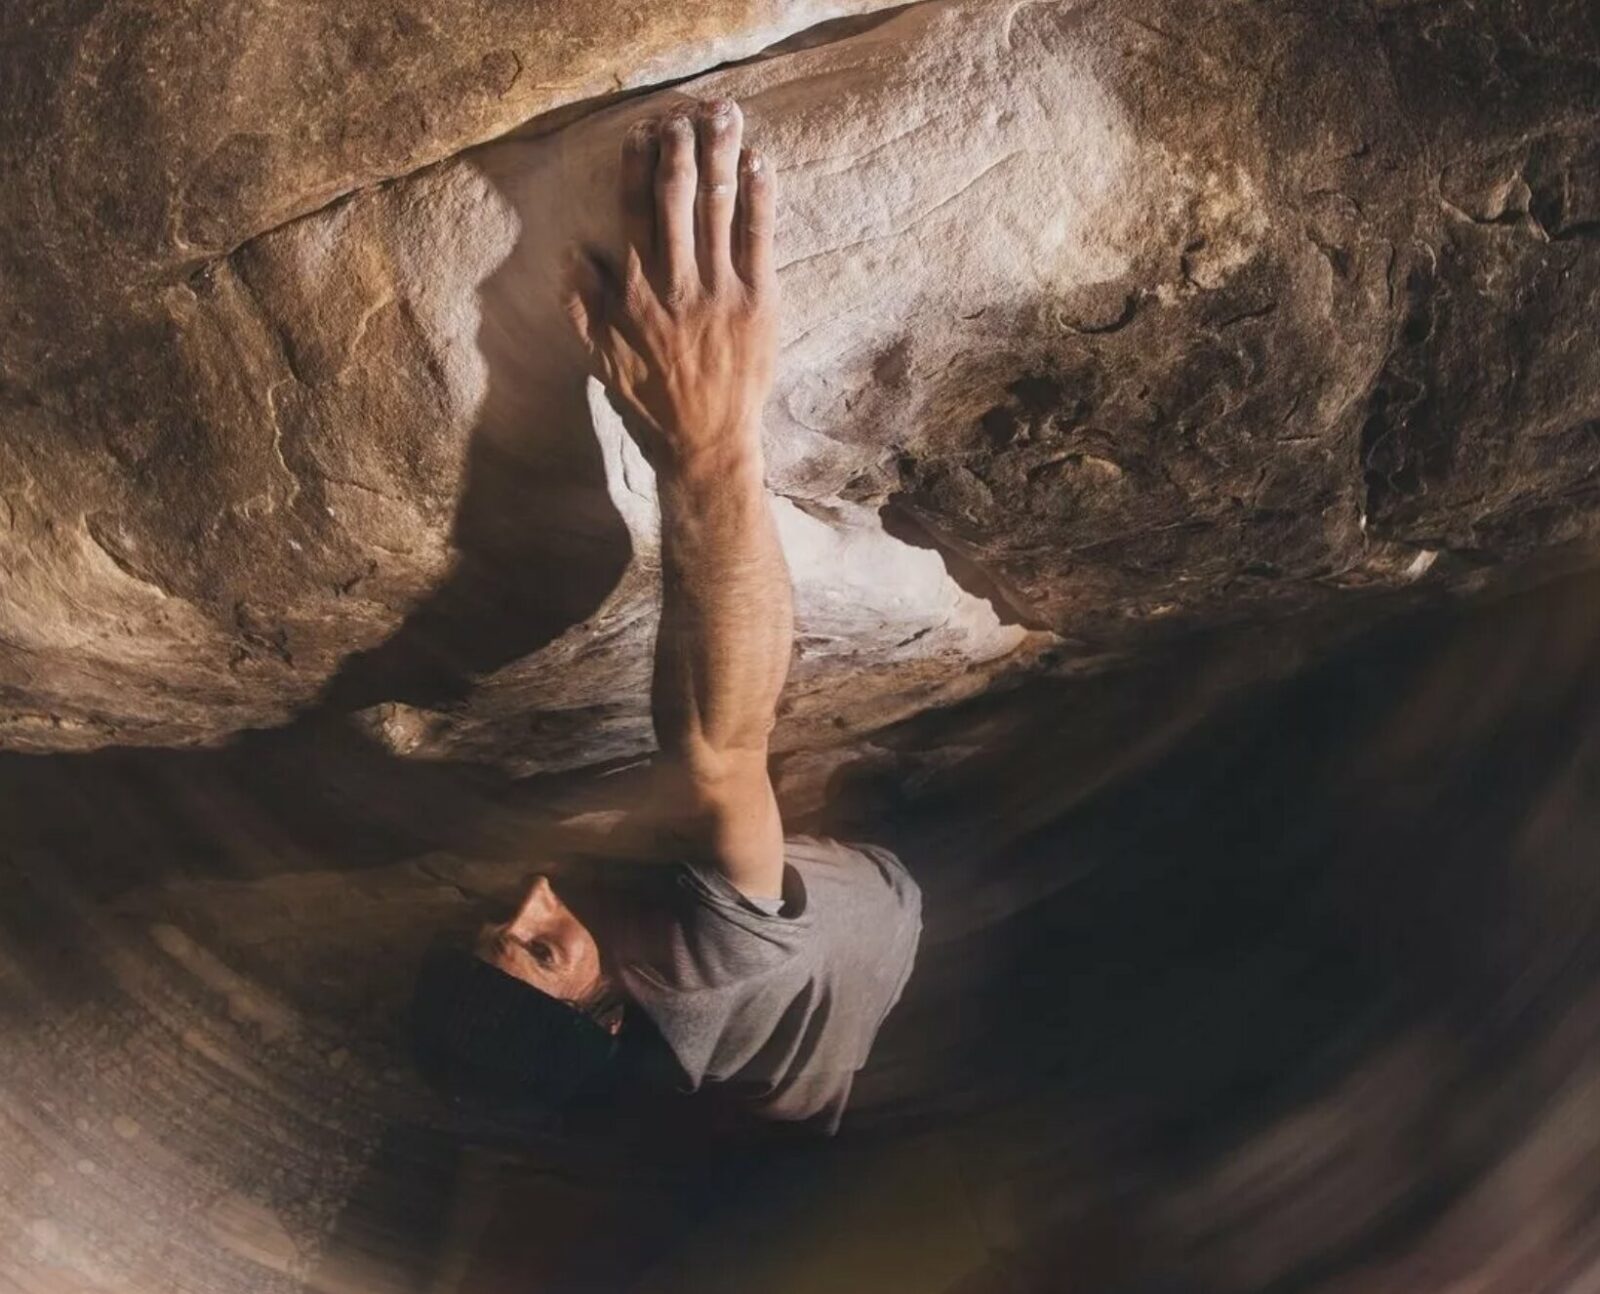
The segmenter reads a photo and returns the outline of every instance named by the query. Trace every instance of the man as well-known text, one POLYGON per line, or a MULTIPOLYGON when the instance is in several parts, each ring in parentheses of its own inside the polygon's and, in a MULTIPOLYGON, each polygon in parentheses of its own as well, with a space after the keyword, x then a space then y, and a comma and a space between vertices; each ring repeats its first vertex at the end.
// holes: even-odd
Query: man
POLYGON ((777 285, 773 260, 774 188, 769 166, 742 142, 742 115, 732 101, 716 100, 633 127, 621 151, 621 196, 626 249, 620 265, 585 250, 570 254, 564 303, 589 365, 658 474, 664 594, 651 697, 672 836, 679 848, 671 888, 651 903, 608 901, 570 906, 545 877, 536 881, 510 920, 484 928, 473 951, 436 954, 420 980, 415 1019, 431 1067, 469 1084, 557 1104, 603 1083, 629 1038, 647 1033, 664 1046, 670 1080, 685 1090, 711 1089, 764 1117, 836 1129, 856 1073, 909 975, 920 930, 920 893, 899 862, 884 849, 785 837, 768 771, 768 743, 792 648, 792 593, 763 482, 760 418, 775 366, 777 285))

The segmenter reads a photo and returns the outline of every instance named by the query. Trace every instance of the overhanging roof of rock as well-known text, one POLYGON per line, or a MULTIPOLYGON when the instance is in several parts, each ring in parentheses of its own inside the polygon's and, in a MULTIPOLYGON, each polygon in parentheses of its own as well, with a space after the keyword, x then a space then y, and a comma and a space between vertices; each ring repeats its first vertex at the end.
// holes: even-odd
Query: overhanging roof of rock
POLYGON ((563 103, 695 71, 861 5, 660 5, 629 18, 592 5, 450 6, 350 18, 320 5, 272 16, 247 2, 211 9, 204 26, 128 3, 29 37, 39 57, 9 92, 5 149, 15 163, 3 252, 16 326, 4 360, 0 741, 25 748, 218 738, 318 702, 361 710, 392 747, 543 768, 642 750, 655 571, 649 473, 584 383, 551 311, 551 265, 568 239, 609 239, 611 158, 624 125, 677 94, 734 93, 780 173, 786 344, 767 429, 772 482, 799 590, 800 652, 780 742, 825 746, 1055 653, 1129 652, 1187 629, 1326 606, 1371 590, 1450 584, 1464 568, 1588 539, 1600 458, 1596 298, 1600 291, 1600 38, 1578 4, 1397 7, 1138 2, 997 4, 931 0, 832 40, 461 151, 563 103))

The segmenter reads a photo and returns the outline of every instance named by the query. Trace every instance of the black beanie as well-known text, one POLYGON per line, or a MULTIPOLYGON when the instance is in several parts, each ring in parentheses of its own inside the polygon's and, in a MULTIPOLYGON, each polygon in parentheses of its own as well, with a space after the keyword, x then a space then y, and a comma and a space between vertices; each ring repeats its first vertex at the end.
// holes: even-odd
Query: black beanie
POLYGON ((511 976, 460 947, 434 947, 424 960, 412 1000, 412 1024, 418 1064, 427 1079, 456 1093, 557 1107, 604 1087, 616 1049, 616 1039, 584 1012, 511 976))

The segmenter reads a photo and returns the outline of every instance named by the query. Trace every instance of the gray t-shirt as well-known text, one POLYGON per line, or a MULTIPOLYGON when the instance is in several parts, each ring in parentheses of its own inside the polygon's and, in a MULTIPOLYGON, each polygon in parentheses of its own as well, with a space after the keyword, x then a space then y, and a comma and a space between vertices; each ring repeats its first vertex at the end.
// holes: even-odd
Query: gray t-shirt
POLYGON ((921 929, 921 893, 895 855, 880 847, 793 836, 786 843, 783 905, 774 913, 739 893, 719 872, 682 866, 672 911, 645 954, 620 965, 619 978, 667 1043, 692 1090, 715 1083, 769 1118, 812 1123, 829 1133, 838 1127, 856 1071, 864 1064, 878 1029, 909 978, 921 929))

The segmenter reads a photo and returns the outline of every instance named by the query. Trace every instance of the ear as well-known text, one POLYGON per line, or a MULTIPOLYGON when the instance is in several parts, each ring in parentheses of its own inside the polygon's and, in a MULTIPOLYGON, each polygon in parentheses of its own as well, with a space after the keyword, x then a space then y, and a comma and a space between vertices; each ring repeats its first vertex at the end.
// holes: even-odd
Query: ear
POLYGON ((604 1013, 595 1017, 597 1022, 606 1032, 614 1037, 620 1033, 624 1020, 624 1007, 620 1003, 614 1007, 608 1007, 604 1013))

